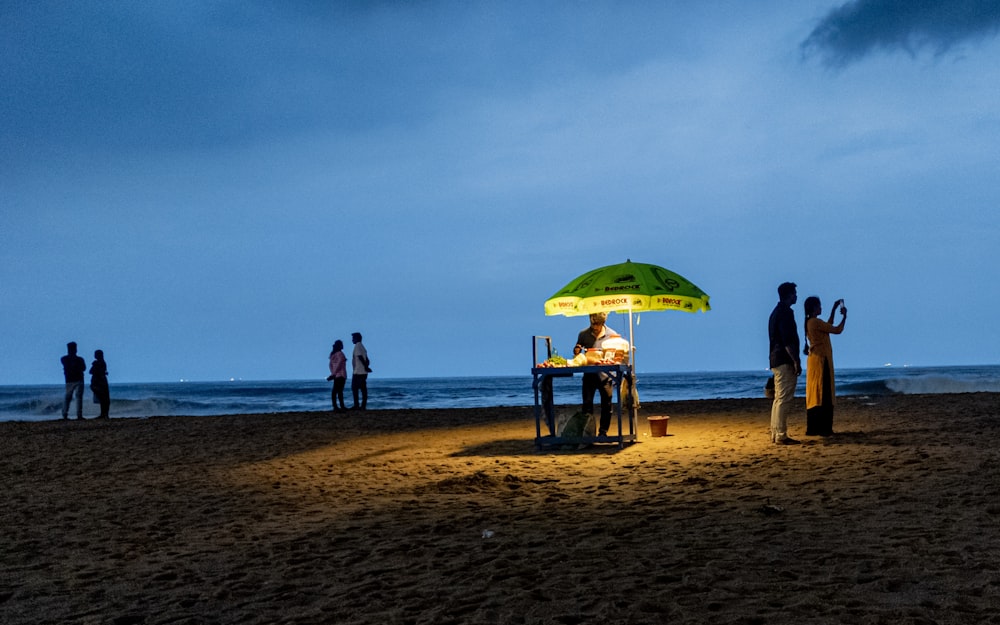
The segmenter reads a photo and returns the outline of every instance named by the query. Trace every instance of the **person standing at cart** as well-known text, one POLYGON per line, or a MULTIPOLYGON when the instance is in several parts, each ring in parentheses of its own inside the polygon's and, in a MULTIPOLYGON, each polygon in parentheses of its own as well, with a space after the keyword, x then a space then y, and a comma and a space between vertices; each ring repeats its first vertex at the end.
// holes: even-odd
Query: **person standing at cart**
MULTIPOLYGON (((602 373, 584 373, 582 383, 582 412, 586 414, 594 414, 594 391, 600 392, 601 411, 599 425, 599 436, 606 436, 611 423, 614 380, 610 374, 602 373)), ((590 314, 590 326, 579 333, 576 346, 584 350, 595 348, 600 348, 605 339, 621 337, 618 333, 606 326, 607 312, 590 314)))

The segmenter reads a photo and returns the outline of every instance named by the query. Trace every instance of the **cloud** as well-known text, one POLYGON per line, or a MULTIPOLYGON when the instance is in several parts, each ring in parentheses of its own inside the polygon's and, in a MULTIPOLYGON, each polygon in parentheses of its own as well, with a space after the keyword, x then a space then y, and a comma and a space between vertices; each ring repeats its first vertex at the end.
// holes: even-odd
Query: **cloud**
POLYGON ((914 57, 921 49, 929 48, 937 55, 945 53, 964 40, 977 40, 995 36, 1000 28, 1000 3, 996 0, 854 0, 830 11, 803 42, 800 47, 806 56, 819 55, 827 65, 841 67, 861 59, 875 50, 894 51, 901 50, 914 57))
POLYGON ((663 46, 660 25, 672 23, 666 10, 644 21, 616 9, 580 11, 575 1, 529 11, 501 4, 328 2, 274 3, 265 0, 173 3, 71 3, 43 0, 0 6, 0 82, 5 88, 0 101, 0 162, 22 160, 26 147, 53 146, 87 150, 124 150, 233 149, 322 131, 365 132, 423 124, 464 101, 544 86, 565 76, 615 73, 641 63, 663 46))

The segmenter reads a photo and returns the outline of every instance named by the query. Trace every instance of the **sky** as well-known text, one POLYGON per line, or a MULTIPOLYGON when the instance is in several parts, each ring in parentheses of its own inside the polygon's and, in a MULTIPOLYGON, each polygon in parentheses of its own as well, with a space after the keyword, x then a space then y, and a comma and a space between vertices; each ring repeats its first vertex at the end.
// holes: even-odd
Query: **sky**
MULTIPOLYGON (((569 353, 585 318, 544 316, 544 300, 589 269, 627 260, 660 265, 686 277, 711 296, 711 312, 643 312, 633 330, 640 373, 767 369, 767 320, 782 281, 798 283, 800 306, 807 295, 847 300, 848 326, 833 342, 837 367, 1000 364, 997 207, 1000 203, 1000 0, 844 0, 659 2, 413 2, 206 0, 161 3, 0 1, 0 384, 61 384, 60 357, 72 339, 88 361, 103 348, 113 382, 324 379, 331 342, 362 331, 376 377, 529 375, 533 336, 551 336, 558 351, 569 353)), ((624 332, 628 317, 612 314, 609 325, 624 332)))

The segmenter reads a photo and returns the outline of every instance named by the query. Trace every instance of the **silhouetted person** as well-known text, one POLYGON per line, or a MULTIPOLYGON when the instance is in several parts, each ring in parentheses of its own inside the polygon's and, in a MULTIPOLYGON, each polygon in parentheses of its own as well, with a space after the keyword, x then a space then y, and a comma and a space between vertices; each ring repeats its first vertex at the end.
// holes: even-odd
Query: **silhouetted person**
POLYGON ((347 410, 344 399, 344 392, 347 376, 346 357, 343 351, 344 346, 342 341, 338 339, 333 343, 332 350, 329 357, 329 365, 330 375, 326 380, 333 381, 332 398, 333 412, 336 413, 346 412, 347 410))
POLYGON ((75 396, 77 403, 77 419, 82 419, 83 408, 82 399, 84 387, 84 375, 87 369, 84 359, 77 355, 77 344, 70 341, 67 345, 67 354, 61 358, 65 381, 65 393, 62 414, 62 419, 67 419, 71 402, 75 396))
POLYGON ((100 406, 100 413, 97 418, 104 419, 109 419, 110 396, 107 365, 104 359, 104 355, 102 350, 96 350, 94 354, 95 359, 93 362, 89 371, 91 378, 90 387, 94 395, 96 401, 100 406))
POLYGON ((354 344, 352 359, 352 375, 351 386, 354 404, 351 409, 357 409, 366 410, 368 392, 367 391, 367 379, 368 375, 371 371, 367 350, 362 343, 362 335, 358 331, 352 334, 352 341, 354 344))
POLYGON ((799 442, 790 438, 787 433, 787 417, 794 394, 798 376, 801 374, 801 363, 799 357, 799 337, 793 311, 791 307, 797 300, 796 284, 785 282, 778 286, 779 301, 769 317, 768 329, 769 341, 769 364, 774 376, 775 391, 771 412, 771 422, 770 426, 772 442, 780 444, 795 444, 799 442))

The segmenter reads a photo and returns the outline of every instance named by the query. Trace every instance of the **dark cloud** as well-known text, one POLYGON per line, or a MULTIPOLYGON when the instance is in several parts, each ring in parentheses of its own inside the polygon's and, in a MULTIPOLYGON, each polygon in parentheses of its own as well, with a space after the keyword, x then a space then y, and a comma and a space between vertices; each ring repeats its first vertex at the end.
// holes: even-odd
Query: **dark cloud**
POLYGON ((360 44, 342 29, 296 28, 262 4, 247 3, 238 7, 230 3, 170 5, 173 9, 141 4, 113 3, 52 3, 24 3, 1 14, 0 37, 0 79, 7 89, 0 101, 0 128, 8 141, 89 148, 108 146, 145 149, 238 144, 315 125, 317 119, 345 120, 349 123, 362 123, 375 107, 370 101, 393 96, 391 91, 376 95, 365 81, 372 73, 358 60, 360 44))
POLYGON ((996 35, 1000 26, 1000 0, 854 0, 830 11, 800 46, 806 55, 819 55, 827 65, 843 66, 860 59, 876 50, 903 51, 913 56, 925 48, 938 55, 945 53, 962 41, 982 39, 996 35))

